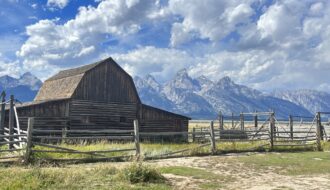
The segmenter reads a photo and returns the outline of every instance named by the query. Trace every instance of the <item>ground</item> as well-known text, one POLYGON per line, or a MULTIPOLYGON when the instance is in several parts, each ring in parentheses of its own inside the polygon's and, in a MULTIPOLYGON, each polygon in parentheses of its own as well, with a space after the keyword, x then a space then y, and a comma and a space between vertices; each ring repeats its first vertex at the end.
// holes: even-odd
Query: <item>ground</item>
POLYGON ((60 188, 67 189, 173 189, 264 189, 271 189, 275 190, 284 189, 330 189, 330 152, 305 152, 287 153, 284 152, 280 153, 243 153, 212 156, 175 158, 168 159, 145 161, 144 164, 156 169, 166 178, 165 182, 157 183, 132 184, 122 179, 122 175, 116 175, 119 171, 133 163, 127 162, 92 163, 86 164, 47 166, 31 166, 27 167, 23 166, 8 167, 4 166, 0 167, 0 189, 56 189, 60 188))
POLYGON ((263 154, 257 153, 253 155, 232 154, 225 156, 192 157, 186 158, 161 160, 150 162, 156 166, 168 167, 164 171, 170 174, 163 174, 168 178, 176 189, 260 189, 264 190, 269 189, 330 189, 330 152, 328 155, 311 153, 300 155, 301 153, 273 153, 263 154), (301 162, 302 164, 297 163, 290 166, 290 161, 287 163, 277 162, 275 158, 280 158, 288 160, 292 158, 297 162, 301 162), (309 162, 313 165, 320 165, 313 169, 308 166, 303 166, 309 162), (303 160, 296 159, 301 155, 303 160), (186 170, 191 170, 191 172, 183 172, 186 170), (320 168, 323 166, 329 168, 320 168))

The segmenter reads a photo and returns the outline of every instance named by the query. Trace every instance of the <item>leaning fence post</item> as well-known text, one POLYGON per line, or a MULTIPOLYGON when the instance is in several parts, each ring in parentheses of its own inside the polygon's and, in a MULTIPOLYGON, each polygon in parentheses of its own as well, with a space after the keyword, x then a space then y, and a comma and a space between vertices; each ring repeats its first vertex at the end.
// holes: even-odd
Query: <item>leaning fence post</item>
POLYGON ((215 139, 214 130, 214 123, 212 120, 210 123, 210 133, 211 147, 211 151, 213 155, 216 151, 215 139))
POLYGON ((32 138, 34 122, 34 118, 33 117, 29 117, 28 120, 27 136, 26 151, 24 158, 24 162, 27 163, 29 163, 31 154, 32 152, 32 138))
POLYGON ((270 120, 270 124, 269 122, 270 128, 270 149, 272 150, 274 146, 274 137, 275 121, 275 117, 274 119, 275 115, 274 113, 275 112, 271 113, 270 120))
POLYGON ((240 115, 240 120, 241 130, 244 131, 244 115, 242 112, 240 115))
POLYGON ((139 135, 139 125, 138 120, 134 120, 134 138, 135 142, 136 154, 137 159, 139 159, 140 155, 140 145, 139 140, 140 142, 139 135))
POLYGON ((321 151, 321 116, 320 112, 317 112, 317 120, 316 129, 317 143, 317 147, 318 151, 321 151))
POLYGON ((289 117, 290 134, 291 140, 293 140, 293 118, 291 114, 289 117))
POLYGON ((14 97, 12 94, 10 97, 10 102, 9 117, 9 136, 10 134, 9 141, 10 141, 9 145, 9 149, 12 149, 14 146, 13 142, 12 144, 13 138, 14 137, 10 136, 14 134, 13 128, 14 130, 14 97))

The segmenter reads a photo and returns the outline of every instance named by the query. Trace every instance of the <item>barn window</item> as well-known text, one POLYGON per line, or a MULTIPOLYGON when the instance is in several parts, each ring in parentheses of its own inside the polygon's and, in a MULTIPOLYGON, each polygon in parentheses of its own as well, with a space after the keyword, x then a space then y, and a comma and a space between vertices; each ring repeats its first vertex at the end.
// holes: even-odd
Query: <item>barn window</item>
POLYGON ((85 124, 90 123, 90 119, 89 116, 82 116, 81 118, 81 122, 85 124))
POLYGON ((127 118, 126 120, 126 117, 122 117, 121 115, 120 120, 120 122, 126 122, 127 118))

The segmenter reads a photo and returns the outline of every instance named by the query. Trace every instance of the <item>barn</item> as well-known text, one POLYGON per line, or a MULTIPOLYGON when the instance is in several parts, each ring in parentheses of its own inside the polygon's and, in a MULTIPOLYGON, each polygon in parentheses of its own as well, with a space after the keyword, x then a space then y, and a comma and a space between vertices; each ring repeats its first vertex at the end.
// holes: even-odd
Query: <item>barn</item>
POLYGON ((140 124, 140 132, 175 132, 188 131, 188 122, 190 118, 153 107, 142 103, 137 92, 136 88, 131 76, 127 73, 110 57, 98 62, 80 67, 61 71, 44 82, 33 102, 25 103, 21 105, 17 105, 17 111, 21 128, 27 128, 27 117, 35 117, 39 119, 40 127, 46 127, 50 129, 57 129, 61 128, 72 129, 133 129, 133 120, 138 119, 140 124))

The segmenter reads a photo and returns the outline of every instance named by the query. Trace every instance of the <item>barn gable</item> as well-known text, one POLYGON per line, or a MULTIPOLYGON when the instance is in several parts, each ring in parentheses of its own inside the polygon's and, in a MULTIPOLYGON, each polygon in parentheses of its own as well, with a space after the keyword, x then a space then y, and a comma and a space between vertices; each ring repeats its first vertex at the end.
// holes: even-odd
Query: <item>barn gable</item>
POLYGON ((77 88, 72 97, 73 99, 86 100, 107 102, 130 103, 141 103, 134 83, 132 77, 128 74, 116 63, 111 59, 108 60, 101 63, 86 72, 85 73, 77 88))
POLYGON ((94 100, 108 102, 128 102, 141 103, 133 81, 130 75, 129 75, 111 58, 107 58, 107 59, 88 65, 72 69, 62 71, 45 81, 43 85, 36 96, 35 101, 55 100, 56 99, 70 98, 86 100, 94 100))

